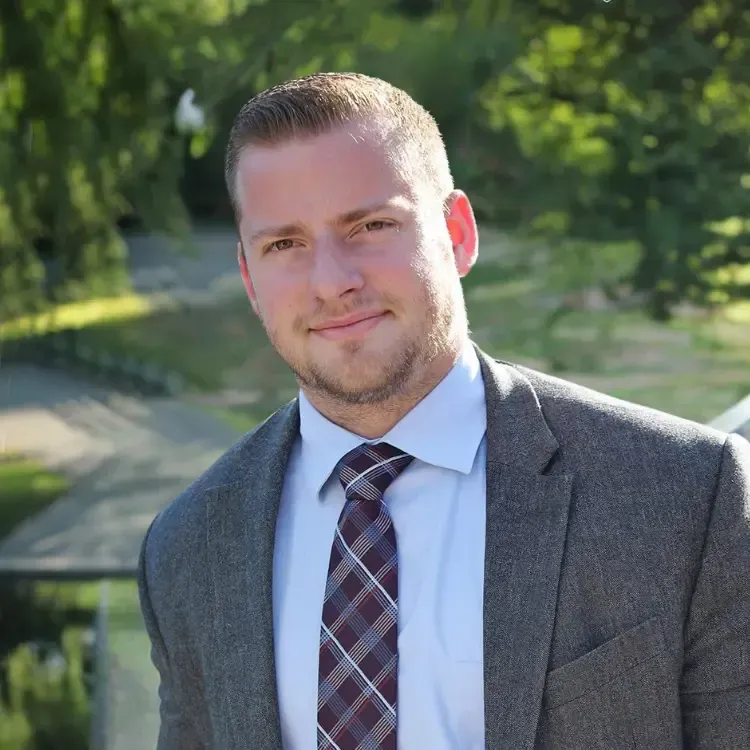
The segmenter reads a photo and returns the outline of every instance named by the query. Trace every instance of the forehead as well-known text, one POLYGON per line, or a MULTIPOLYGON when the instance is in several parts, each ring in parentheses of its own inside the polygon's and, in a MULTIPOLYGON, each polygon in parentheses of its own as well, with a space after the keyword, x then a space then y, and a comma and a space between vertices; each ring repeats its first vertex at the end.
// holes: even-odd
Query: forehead
POLYGON ((338 129, 308 138, 292 140, 271 146, 248 146, 241 152, 238 164, 236 189, 243 227, 299 221, 315 223, 360 207, 388 201, 396 197, 416 200, 414 181, 404 160, 387 140, 354 126, 338 129))

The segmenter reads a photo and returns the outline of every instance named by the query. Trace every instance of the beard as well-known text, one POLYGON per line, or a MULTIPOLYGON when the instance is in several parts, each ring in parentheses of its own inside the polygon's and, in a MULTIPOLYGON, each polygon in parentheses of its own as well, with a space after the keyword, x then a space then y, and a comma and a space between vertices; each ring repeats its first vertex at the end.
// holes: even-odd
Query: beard
MULTIPOLYGON (((289 363, 301 386, 337 402, 350 405, 373 406, 391 401, 408 392, 410 386, 424 359, 417 342, 408 341, 384 364, 380 358, 373 362, 373 367, 367 368, 366 362, 358 364, 359 373, 337 372, 331 368, 324 369, 311 362, 304 368, 296 367, 289 363), (375 377, 376 368, 380 368, 375 377)), ((345 353, 354 359, 363 347, 360 343, 343 345, 345 353)))
MULTIPOLYGON (((284 345, 282 338, 267 322, 259 310, 259 318, 273 347, 294 373, 300 386, 332 402, 352 406, 374 406, 386 404, 408 394, 429 369, 430 364, 449 347, 455 328, 455 315, 466 308, 451 295, 425 289, 417 309, 422 311, 421 323, 410 332, 403 334, 398 345, 388 348, 388 352, 367 352, 367 341, 343 342, 339 346, 344 355, 337 368, 333 363, 328 366, 284 345)), ((309 336, 306 318, 295 321, 294 331, 309 336)), ((368 307, 362 302, 346 312, 368 307)), ((386 309, 394 308, 384 297, 386 309)))

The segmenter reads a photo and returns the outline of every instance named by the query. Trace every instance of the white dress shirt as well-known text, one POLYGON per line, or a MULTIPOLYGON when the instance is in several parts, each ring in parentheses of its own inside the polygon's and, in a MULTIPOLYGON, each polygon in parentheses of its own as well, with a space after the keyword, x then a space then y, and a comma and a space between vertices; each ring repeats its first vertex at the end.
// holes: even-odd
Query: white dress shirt
MULTIPOLYGON (((416 458, 384 494, 397 536, 399 589, 397 743, 400 750, 484 750, 483 642, 483 596, 485 536, 485 440, 486 418, 484 386, 476 353, 469 342, 447 377, 382 439, 416 458)), ((293 448, 285 478, 276 533, 273 588, 276 669, 284 750, 317 750, 318 660, 323 599, 333 538, 346 495, 333 469, 344 455, 365 440, 326 420, 300 393, 300 436, 293 448)))

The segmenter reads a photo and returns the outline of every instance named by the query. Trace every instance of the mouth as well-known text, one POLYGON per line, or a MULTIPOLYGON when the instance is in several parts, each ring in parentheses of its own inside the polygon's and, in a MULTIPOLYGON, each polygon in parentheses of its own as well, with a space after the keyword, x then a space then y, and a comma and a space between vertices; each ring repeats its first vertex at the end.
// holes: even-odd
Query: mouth
POLYGON ((330 340, 337 340, 360 337, 368 333, 380 324, 385 318, 388 313, 380 312, 354 316, 337 321, 333 321, 320 327, 311 329, 312 333, 330 340))

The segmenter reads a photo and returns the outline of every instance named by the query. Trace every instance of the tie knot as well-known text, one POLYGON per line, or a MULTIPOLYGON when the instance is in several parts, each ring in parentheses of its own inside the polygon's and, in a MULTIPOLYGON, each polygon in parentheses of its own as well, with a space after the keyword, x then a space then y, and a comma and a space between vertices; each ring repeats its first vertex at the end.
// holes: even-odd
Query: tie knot
POLYGON ((347 500, 380 501, 388 486, 414 460, 412 456, 385 442, 374 444, 363 443, 344 456, 339 464, 339 478, 344 489, 347 500))

